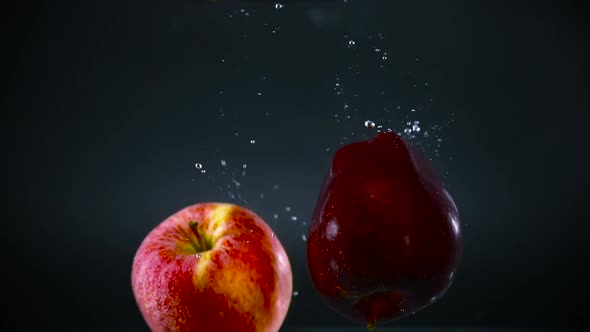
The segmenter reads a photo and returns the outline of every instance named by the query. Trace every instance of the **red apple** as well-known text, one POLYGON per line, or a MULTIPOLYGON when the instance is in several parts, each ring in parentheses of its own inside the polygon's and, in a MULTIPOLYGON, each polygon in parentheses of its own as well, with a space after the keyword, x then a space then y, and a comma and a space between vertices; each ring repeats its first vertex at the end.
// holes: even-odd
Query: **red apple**
POLYGON ((442 296, 450 286, 461 255, 462 245, 458 211, 451 197, 445 189, 429 163, 394 133, 381 133, 370 141, 358 142, 343 147, 336 152, 329 172, 323 184, 313 217, 308 238, 307 255, 309 273, 315 288, 335 311, 353 320, 365 322, 369 329, 374 329, 376 323, 396 320, 426 307, 442 296))
POLYGON ((205 203, 188 206, 166 219, 148 234, 135 255, 132 271, 132 285, 134 294, 140 310, 149 327, 155 332, 162 331, 278 331, 288 311, 292 294, 292 272, 286 252, 269 226, 255 213, 237 205, 217 203, 205 203))

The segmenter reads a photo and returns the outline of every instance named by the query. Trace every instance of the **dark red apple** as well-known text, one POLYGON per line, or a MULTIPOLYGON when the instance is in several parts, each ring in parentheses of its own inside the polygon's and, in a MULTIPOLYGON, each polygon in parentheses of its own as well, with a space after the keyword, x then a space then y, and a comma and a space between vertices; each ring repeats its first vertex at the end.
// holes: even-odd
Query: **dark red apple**
POLYGON ((307 258, 309 274, 315 288, 335 311, 353 320, 365 322, 370 330, 378 323, 396 320, 415 312, 429 305, 442 296, 451 284, 461 256, 462 242, 458 211, 450 195, 444 188, 429 162, 394 133, 381 133, 371 140, 351 144, 343 147, 335 153, 329 173, 325 179, 314 213, 307 244, 307 258))

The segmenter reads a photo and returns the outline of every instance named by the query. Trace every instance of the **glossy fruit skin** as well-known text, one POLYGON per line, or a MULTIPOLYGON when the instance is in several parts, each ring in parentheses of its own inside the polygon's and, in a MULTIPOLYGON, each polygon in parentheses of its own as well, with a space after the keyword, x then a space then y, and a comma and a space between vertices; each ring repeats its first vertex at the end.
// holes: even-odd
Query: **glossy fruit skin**
POLYGON ((314 213, 307 244, 307 258, 309 275, 315 288, 335 311, 352 320, 367 323, 369 328, 373 328, 377 322, 386 322, 402 318, 431 304, 443 295, 451 284, 462 253, 462 238, 457 208, 429 163, 418 153, 412 149, 396 134, 388 132, 379 134, 371 140, 349 144, 335 152, 329 173, 324 180, 314 213))
POLYGON ((286 252, 270 227, 255 213, 240 206, 213 202, 197 204, 182 209, 162 222, 146 236, 134 257, 131 279, 134 296, 141 312, 150 329, 155 332, 170 332, 175 331, 194 332, 198 331, 277 332, 286 316, 292 295, 292 272, 286 252), (202 252, 193 251, 190 221, 197 223, 209 238, 212 249, 202 252))

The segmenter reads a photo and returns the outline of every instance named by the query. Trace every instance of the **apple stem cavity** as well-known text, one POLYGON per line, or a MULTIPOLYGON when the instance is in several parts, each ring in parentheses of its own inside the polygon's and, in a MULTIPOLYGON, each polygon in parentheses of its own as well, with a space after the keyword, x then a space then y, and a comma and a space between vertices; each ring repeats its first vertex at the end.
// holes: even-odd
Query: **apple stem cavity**
POLYGON ((194 221, 188 221, 188 225, 192 232, 193 237, 189 234, 187 237, 195 251, 197 253, 203 252, 212 249, 212 245, 206 235, 199 223, 194 221))

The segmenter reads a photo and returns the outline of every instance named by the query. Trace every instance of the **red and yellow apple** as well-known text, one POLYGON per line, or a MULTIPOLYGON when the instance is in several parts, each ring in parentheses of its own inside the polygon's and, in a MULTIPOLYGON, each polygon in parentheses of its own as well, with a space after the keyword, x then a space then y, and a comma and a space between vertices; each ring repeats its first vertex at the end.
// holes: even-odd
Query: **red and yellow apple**
POLYGON ((353 320, 365 322, 371 330, 377 324, 402 318, 430 305, 443 295, 451 284, 462 252, 462 240, 458 210, 430 163, 394 133, 381 133, 371 140, 350 144, 339 149, 334 156, 331 167, 324 181, 314 214, 308 238, 307 255, 308 268, 314 287, 335 311, 353 320))
POLYGON ((184 208, 166 219, 148 234, 141 244, 134 258, 131 277, 133 291, 140 310, 150 329, 155 332, 174 331, 231 331, 274 332, 278 331, 286 316, 292 296, 292 270, 286 253, 278 238, 262 218, 246 208, 231 204, 217 203, 203 203, 184 208))

